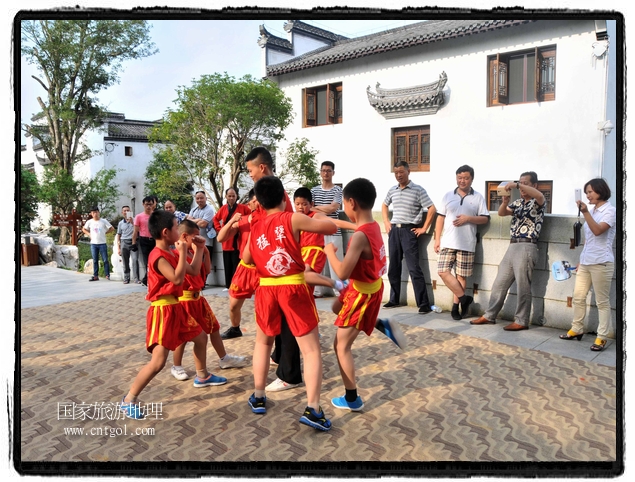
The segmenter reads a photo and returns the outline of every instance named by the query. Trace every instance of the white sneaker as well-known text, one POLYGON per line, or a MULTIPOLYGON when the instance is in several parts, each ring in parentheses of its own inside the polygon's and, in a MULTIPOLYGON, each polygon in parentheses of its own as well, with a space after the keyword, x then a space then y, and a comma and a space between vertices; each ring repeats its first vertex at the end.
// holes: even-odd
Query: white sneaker
POLYGON ((172 376, 178 380, 183 381, 189 379, 189 376, 185 370, 182 366, 172 366, 171 371, 172 376))
POLYGON ((243 356, 239 356, 227 354, 223 359, 219 359, 219 365, 221 369, 234 368, 239 368, 247 366, 246 358, 243 356))
POLYGON ((278 378, 274 381, 266 386, 265 390, 271 392, 282 391, 294 388, 299 386, 301 384, 291 384, 284 381, 278 378))

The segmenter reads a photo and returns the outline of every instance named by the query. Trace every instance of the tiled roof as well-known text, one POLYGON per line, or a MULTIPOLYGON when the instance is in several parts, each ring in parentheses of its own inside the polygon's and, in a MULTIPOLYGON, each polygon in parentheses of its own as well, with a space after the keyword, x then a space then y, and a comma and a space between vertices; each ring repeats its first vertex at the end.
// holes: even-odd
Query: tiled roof
POLYGON ((147 140, 148 137, 151 130, 156 124, 152 122, 136 121, 127 121, 123 122, 108 122, 108 132, 107 137, 111 138, 128 139, 134 139, 147 140))
POLYGON ((268 76, 275 76, 316 67, 342 62, 353 59, 397 50, 419 45, 496 30, 528 23, 533 20, 443 20, 421 22, 358 38, 336 41, 333 46, 320 48, 285 62, 268 66, 267 71, 268 76))
POLYGON ((283 27, 285 31, 289 32, 292 30, 297 30, 301 31, 326 39, 333 41, 343 40, 347 40, 349 37, 342 36, 320 28, 306 23, 299 20, 291 20, 286 23, 283 27))
POLYGON ((286 39, 281 38, 273 35, 267 31, 264 25, 260 25, 259 29, 261 38, 258 40, 258 44, 262 47, 266 45, 290 51, 291 52, 293 48, 291 42, 286 39))

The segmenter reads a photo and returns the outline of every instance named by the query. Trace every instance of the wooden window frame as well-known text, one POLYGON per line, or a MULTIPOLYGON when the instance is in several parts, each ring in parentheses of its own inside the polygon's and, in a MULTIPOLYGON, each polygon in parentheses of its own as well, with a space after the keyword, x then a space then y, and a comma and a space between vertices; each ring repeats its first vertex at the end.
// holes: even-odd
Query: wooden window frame
MULTIPOLYGON (((523 103, 531 103, 555 100, 556 78, 556 45, 550 45, 512 52, 500 53, 487 57, 487 106, 513 105, 523 103), (512 57, 534 53, 534 64, 533 68, 535 72, 534 88, 535 100, 509 103, 509 62, 512 57)), ((525 75, 524 82, 528 81, 525 75)))
POLYGON ((124 148, 125 156, 130 157, 133 155, 133 151, 132 146, 125 146, 124 148))
MULTIPOLYGON (((487 207, 489 211, 498 211, 498 207, 492 210, 492 201, 502 201, 502 197, 497 195, 497 186, 504 181, 486 181, 485 185, 486 199, 487 207)), ((539 180, 537 188, 545 197, 546 206, 545 213, 552 213, 553 188, 553 181, 544 180, 539 180)))
POLYGON ((392 151, 391 167, 391 171, 398 162, 404 160, 408 163, 410 171, 417 172, 430 172, 430 156, 431 136, 430 125, 422 125, 392 129, 391 136, 392 151), (399 156, 398 150, 402 142, 405 150, 403 157, 399 156), (423 155, 427 144, 428 156, 423 155))
POLYGON ((343 88, 342 83, 334 83, 315 87, 303 89, 302 95, 303 101, 303 127, 315 127, 323 125, 341 124, 343 121, 343 107, 342 103, 343 97, 343 88), (318 92, 326 92, 326 103, 322 106, 318 105, 318 92), (318 124, 318 114, 324 109, 326 121, 324 124, 318 124))

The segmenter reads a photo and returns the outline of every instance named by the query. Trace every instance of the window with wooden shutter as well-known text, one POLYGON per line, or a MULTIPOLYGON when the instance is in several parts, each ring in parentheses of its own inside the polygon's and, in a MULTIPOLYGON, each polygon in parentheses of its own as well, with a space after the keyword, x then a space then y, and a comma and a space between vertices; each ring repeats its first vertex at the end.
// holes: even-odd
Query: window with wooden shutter
POLYGON ((547 47, 537 47, 533 49, 523 51, 500 53, 488 57, 488 88, 487 105, 491 106, 548 101, 555 101, 555 69, 556 49, 554 45, 547 47))
POLYGON ((393 153, 392 157, 391 172, 395 164, 403 161, 407 162, 411 171, 430 171, 430 126, 418 126, 416 127, 410 127, 393 129, 392 134, 393 153))
POLYGON ((307 88, 303 90, 303 107, 304 111, 303 120, 303 127, 316 126, 342 123, 342 83, 330 84, 311 88, 307 88))

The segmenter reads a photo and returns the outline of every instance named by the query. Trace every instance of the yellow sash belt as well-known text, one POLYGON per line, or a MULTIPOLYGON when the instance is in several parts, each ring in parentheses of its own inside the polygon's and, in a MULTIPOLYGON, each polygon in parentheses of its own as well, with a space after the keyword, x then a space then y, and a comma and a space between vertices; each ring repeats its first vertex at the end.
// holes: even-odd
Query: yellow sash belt
POLYGON ((201 295, 201 291, 196 291, 184 290, 182 296, 177 299, 180 301, 189 301, 198 299, 201 295))
POLYGON ((304 272, 296 274, 286 276, 276 277, 260 278, 260 286, 270 286, 291 285, 295 285, 306 284, 305 281, 304 272))
POLYGON ((324 249, 322 247, 318 246, 303 246, 305 247, 301 247, 301 253, 303 257, 304 257, 306 253, 311 251, 314 250, 321 252, 324 252, 324 249))
POLYGON ((366 294, 370 295, 376 293, 381 288, 382 284, 382 279, 380 278, 375 281, 370 283, 354 280, 352 280, 353 288, 359 292, 359 293, 366 294))
POLYGON ((239 261, 239 265, 241 265, 246 268, 250 269, 254 269, 256 268, 255 264, 249 264, 245 263, 242 259, 239 261))
POLYGON ((164 296, 160 296, 157 300, 151 302, 151 306, 165 306, 170 305, 177 304, 179 301, 177 297, 172 295, 162 295, 164 296))

